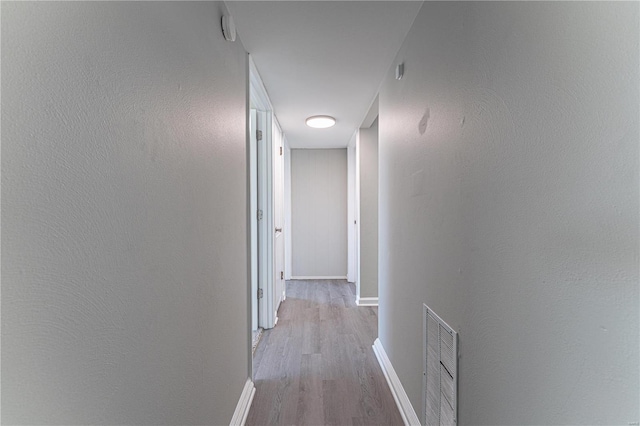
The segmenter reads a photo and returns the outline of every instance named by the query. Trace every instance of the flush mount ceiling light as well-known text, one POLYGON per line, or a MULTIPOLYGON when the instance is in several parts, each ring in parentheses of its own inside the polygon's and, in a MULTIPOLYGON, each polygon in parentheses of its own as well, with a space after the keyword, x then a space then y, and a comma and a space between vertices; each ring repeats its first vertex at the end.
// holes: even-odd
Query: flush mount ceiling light
POLYGON ((336 122, 335 118, 330 116, 322 115, 317 115, 319 116, 314 116, 307 118, 305 122, 307 126, 314 128, 328 128, 334 126, 336 122))

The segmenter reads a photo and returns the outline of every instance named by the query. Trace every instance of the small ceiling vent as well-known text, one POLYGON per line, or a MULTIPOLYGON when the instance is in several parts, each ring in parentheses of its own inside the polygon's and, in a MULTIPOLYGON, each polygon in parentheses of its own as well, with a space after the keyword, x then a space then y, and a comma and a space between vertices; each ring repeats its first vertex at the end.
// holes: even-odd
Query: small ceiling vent
POLYGON ((422 421, 424 426, 457 425, 457 333, 425 304, 424 309, 424 346, 423 416, 422 421))
POLYGON ((222 30, 224 38, 228 41, 234 42, 236 39, 236 28, 235 23, 231 15, 223 15, 221 21, 222 30))

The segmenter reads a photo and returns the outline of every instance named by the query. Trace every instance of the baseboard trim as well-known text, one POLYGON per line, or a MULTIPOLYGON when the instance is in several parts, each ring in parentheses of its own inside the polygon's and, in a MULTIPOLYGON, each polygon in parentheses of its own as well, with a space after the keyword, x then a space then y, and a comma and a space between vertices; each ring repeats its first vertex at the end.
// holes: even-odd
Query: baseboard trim
POLYGON ((357 306, 378 306, 378 297, 356 297, 356 301, 355 302, 357 306))
POLYGON ((406 426, 418 426, 421 424, 419 419, 393 367, 379 338, 377 338, 373 345, 373 349, 386 379, 399 410, 402 417, 403 421, 406 426))
POLYGON ((294 280, 313 280, 332 279, 342 279, 346 280, 347 276, 292 276, 291 279, 294 280))
POLYGON ((252 403, 255 392, 254 384, 249 377, 246 382, 238 402, 234 413, 229 426, 244 426, 252 403))

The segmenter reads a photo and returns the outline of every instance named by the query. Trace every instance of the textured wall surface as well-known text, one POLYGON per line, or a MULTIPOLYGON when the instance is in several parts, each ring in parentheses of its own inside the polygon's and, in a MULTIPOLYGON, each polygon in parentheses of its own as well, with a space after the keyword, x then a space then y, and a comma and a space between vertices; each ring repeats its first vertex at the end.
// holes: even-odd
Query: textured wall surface
POLYGON ((359 142, 360 176, 360 281, 360 297, 378 297, 378 124, 377 119, 370 128, 363 128, 359 130, 360 134, 359 142))
POLYGON ((639 163, 638 3, 425 2, 382 86, 380 96, 380 338, 417 412, 421 410, 422 305, 424 301, 460 334, 459 387, 459 424, 627 424, 639 421, 639 163), (393 78, 396 63, 405 62, 404 79, 393 78))
POLYGON ((292 245, 292 275, 311 277, 346 277, 347 273, 347 149, 291 149, 292 245))
POLYGON ((224 42, 219 26, 224 3, 104 2, 2 2, 2 424, 228 424, 248 374, 246 208, 246 55, 241 43, 224 42))

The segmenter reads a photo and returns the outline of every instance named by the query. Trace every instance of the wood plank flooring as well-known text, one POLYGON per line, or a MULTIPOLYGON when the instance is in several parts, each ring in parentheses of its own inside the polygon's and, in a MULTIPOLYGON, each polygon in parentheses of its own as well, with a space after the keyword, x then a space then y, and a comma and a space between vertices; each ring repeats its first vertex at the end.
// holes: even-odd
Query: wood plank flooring
POLYGON ((287 299, 280 307, 278 324, 274 329, 265 330, 254 356, 254 380, 256 392, 247 420, 246 425, 403 425, 402 419, 371 347, 377 335, 377 308, 355 306, 355 286, 343 280, 295 280, 287 282, 287 299))

